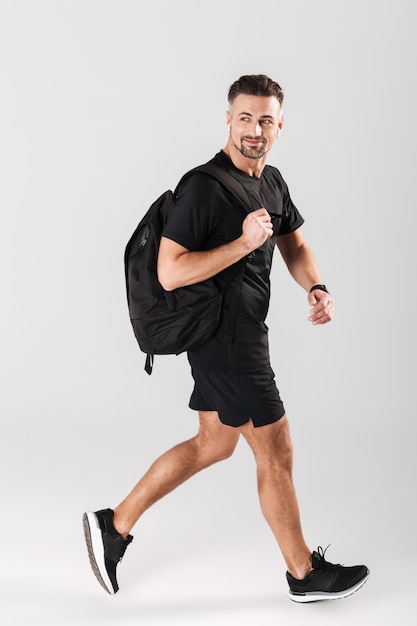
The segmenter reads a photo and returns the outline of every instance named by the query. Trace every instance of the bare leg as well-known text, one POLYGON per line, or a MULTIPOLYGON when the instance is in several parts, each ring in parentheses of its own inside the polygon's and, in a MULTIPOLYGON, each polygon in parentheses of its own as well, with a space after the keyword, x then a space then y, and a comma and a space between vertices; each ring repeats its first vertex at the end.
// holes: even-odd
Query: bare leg
POLYGON ((239 439, 240 433, 238 429, 223 425, 220 421, 217 412, 200 412, 200 429, 198 434, 191 439, 180 444, 169 450, 156 460, 130 493, 114 510, 114 525, 117 531, 126 537, 143 512, 158 500, 176 488, 199 471, 218 461, 228 458, 233 452, 239 439))
POLYGON ((276 423, 260 427, 254 428, 252 422, 245 424, 241 429, 242 434, 248 442, 254 454, 257 465, 258 486, 260 502, 263 513, 277 540, 289 571, 295 578, 303 579, 311 569, 311 552, 306 544, 302 533, 299 510, 292 479, 292 446, 287 418, 285 416, 276 423))

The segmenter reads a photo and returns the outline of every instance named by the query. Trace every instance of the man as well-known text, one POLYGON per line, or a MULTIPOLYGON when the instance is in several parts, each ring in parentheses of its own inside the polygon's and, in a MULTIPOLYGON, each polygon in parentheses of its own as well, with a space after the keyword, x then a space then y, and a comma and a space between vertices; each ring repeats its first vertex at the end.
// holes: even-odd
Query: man
POLYGON ((268 331, 265 322, 269 300, 269 278, 273 253, 276 244, 293 278, 305 289, 310 307, 309 320, 315 325, 327 324, 333 318, 333 301, 322 281, 314 256, 305 241, 300 227, 304 221, 292 202, 285 182, 277 169, 266 165, 267 157, 283 126, 283 91, 279 85, 264 75, 243 76, 229 88, 227 119, 229 135, 226 147, 211 160, 241 182, 257 208, 246 215, 235 197, 216 180, 200 171, 188 177, 178 191, 175 209, 164 230, 158 258, 158 279, 167 291, 214 277, 225 294, 225 313, 215 336, 200 348, 188 353, 195 384, 189 406, 199 412, 200 428, 197 435, 173 448, 158 458, 128 496, 114 509, 84 513, 84 527, 91 565, 100 583, 110 594, 117 593, 116 567, 133 537, 129 533, 144 511, 154 503, 200 470, 232 455, 241 434, 247 440, 254 454, 257 466, 259 497, 263 513, 277 540, 286 564, 290 599, 300 602, 346 597, 361 588, 370 574, 365 566, 344 567, 326 562, 322 548, 313 552, 307 547, 302 533, 298 506, 292 480, 292 450, 288 422, 269 360, 268 331), (245 274, 239 297, 239 308, 232 342, 225 342, 224 333, 227 315, 227 294, 241 260, 245 259, 245 274))

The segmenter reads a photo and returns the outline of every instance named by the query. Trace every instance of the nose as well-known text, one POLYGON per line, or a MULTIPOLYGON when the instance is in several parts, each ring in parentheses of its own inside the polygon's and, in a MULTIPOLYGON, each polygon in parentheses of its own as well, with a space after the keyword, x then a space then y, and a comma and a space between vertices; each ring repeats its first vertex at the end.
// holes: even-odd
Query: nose
POLYGON ((260 124, 257 120, 254 124, 253 130, 254 134, 255 137, 260 136, 262 133, 262 129, 260 124))

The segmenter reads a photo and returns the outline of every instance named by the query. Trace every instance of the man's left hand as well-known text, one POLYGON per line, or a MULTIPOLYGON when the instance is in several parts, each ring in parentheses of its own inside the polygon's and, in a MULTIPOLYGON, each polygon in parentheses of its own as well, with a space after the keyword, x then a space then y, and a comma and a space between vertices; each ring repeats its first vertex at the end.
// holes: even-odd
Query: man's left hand
POLYGON ((334 311, 334 304, 330 295, 324 291, 316 288, 314 291, 308 294, 308 301, 311 306, 310 315, 308 319, 314 325, 325 324, 333 319, 334 311))

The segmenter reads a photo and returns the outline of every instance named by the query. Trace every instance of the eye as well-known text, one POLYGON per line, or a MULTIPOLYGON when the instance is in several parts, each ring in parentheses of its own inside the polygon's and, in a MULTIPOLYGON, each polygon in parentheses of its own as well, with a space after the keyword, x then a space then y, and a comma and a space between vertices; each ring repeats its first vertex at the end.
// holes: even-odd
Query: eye
POLYGON ((267 125, 271 125, 272 124, 271 120, 267 119, 263 119, 265 120, 261 120, 261 124, 267 125))

